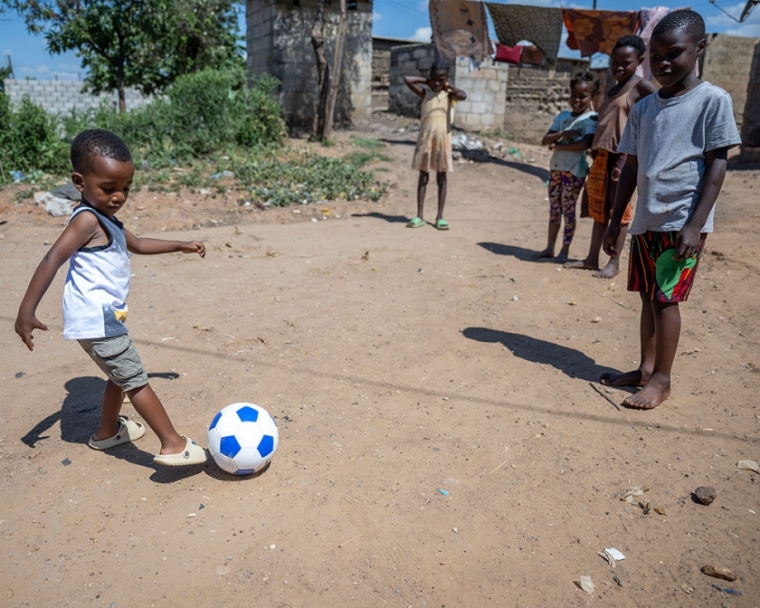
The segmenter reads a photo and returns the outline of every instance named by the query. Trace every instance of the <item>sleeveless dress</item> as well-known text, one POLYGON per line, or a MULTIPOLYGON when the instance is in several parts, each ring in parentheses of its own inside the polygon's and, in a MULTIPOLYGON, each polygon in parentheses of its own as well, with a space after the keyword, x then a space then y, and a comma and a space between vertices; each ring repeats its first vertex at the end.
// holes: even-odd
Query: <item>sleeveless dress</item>
POLYGON ((421 107, 421 123, 411 168, 424 172, 451 172, 453 168, 451 133, 451 123, 453 119, 453 110, 455 102, 447 90, 436 93, 426 88, 421 107))

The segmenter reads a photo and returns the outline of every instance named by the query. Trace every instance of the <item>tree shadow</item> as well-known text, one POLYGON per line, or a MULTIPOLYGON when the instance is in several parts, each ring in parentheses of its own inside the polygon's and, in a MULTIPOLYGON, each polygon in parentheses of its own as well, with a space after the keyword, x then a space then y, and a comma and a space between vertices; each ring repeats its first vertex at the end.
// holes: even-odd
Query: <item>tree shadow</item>
POLYGON ((481 327, 469 327, 462 332, 465 337, 481 342, 490 343, 501 343, 517 357, 536 363, 549 365, 570 377, 582 379, 592 382, 597 382, 602 373, 613 371, 611 368, 599 366, 589 357, 578 350, 529 336, 481 327))
POLYGON ((510 256, 522 261, 537 263, 545 263, 558 264, 553 258, 542 258, 536 259, 533 257, 537 251, 517 246, 486 242, 479 242, 478 245, 490 252, 499 255, 510 256))
POLYGON ((407 223, 411 219, 406 216, 402 215, 389 215, 377 212, 370 212, 366 213, 353 213, 350 217, 370 217, 380 219, 390 223, 407 223))
POLYGON ((397 139, 383 138, 379 138, 379 141, 393 145, 393 144, 397 144, 411 146, 416 146, 417 142, 416 140, 409 140, 405 139, 403 140, 397 139))

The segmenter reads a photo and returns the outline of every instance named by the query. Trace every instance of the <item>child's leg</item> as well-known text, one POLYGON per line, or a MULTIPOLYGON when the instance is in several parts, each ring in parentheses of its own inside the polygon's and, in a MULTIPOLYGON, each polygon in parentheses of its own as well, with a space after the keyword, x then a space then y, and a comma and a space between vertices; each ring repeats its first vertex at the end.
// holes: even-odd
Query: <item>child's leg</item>
POLYGON ((655 317, 651 300, 649 294, 645 292, 640 292, 641 303, 640 326, 640 364, 637 369, 619 374, 604 373, 599 380, 603 385, 614 386, 635 386, 642 387, 648 382, 655 365, 656 355, 656 332, 655 317))
POLYGON ((562 179, 563 183, 562 192, 562 214, 564 218, 563 245, 557 260, 559 262, 563 262, 567 261, 569 254, 569 248, 574 236, 576 228, 576 209, 577 201, 586 178, 579 178, 569 172, 562 172, 562 179))
POLYGON ((148 383, 144 386, 126 391, 135 409, 159 438, 161 442, 160 454, 175 454, 181 452, 185 449, 186 441, 177 432, 173 426, 162 404, 148 383))
POLYGON ((426 189, 429 179, 429 172, 420 171, 418 182, 417 197, 417 217, 421 219, 423 218, 423 212, 424 204, 426 193, 426 189))
POLYGON ((437 172, 438 198, 438 207, 436 221, 437 222, 443 218, 443 211, 445 203, 447 191, 447 172, 437 172))
POLYGON ((655 352, 653 369, 643 388, 635 394, 625 399, 623 403, 630 407, 641 409, 651 409, 656 407, 670 396, 671 374, 672 366, 677 350, 680 335, 681 323, 680 310, 677 302, 662 302, 652 301, 651 305, 654 321, 655 352))
MULTIPOLYGON (((599 270, 599 256, 603 242, 603 238, 607 228, 608 223, 602 223, 594 221, 588 255, 585 259, 566 263, 564 267, 568 268, 594 270, 599 270)), ((592 276, 597 276, 597 272, 592 276)))
POLYGON ((562 180, 560 171, 551 171, 549 181, 548 194, 550 209, 550 215, 548 229, 547 247, 533 256, 534 259, 550 257, 554 257, 554 249, 561 225, 562 201, 562 180))
POLYGON ((118 418, 120 413, 123 401, 123 395, 121 387, 108 379, 104 390, 99 427, 93 436, 94 440, 98 441, 112 437, 119 431, 119 422, 118 418))

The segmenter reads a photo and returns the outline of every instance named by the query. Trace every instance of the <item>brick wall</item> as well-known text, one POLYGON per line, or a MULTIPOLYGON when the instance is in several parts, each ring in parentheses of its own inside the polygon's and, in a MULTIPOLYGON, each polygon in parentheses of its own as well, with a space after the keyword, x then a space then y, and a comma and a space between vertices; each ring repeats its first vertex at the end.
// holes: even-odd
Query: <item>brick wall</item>
MULTIPOLYGON (((93 95, 82 91, 83 83, 74 81, 15 80, 7 79, 4 82, 5 93, 9 96, 11 103, 20 103, 24 96, 28 96, 32 102, 41 107, 49 113, 59 115, 68 115, 73 111, 80 112, 90 109, 98 108, 101 104, 106 103, 118 109, 118 96, 116 92, 93 95)), ((128 110, 149 104, 153 98, 145 97, 135 89, 129 88, 126 92, 126 105, 128 110)))
MULTIPOLYGON (((285 116, 291 125, 311 127, 318 97, 318 80, 315 57, 311 42, 311 32, 317 13, 318 0, 247 0, 247 34, 248 74, 250 78, 265 73, 270 73, 281 81, 279 96, 285 116)), ((347 11, 347 27, 335 121, 339 125, 368 125, 371 118, 372 41, 371 32, 372 20, 371 1, 359 0, 356 10, 347 11)), ((335 7, 337 3, 327 4, 325 33, 327 62, 332 64, 339 14, 335 7)))

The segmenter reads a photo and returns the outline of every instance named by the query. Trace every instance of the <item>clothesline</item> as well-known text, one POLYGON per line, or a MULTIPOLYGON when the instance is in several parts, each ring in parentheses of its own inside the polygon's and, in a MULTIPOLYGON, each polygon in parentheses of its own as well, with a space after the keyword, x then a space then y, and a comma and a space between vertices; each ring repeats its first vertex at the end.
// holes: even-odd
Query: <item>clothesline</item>
POLYGON ((523 61, 522 54, 525 48, 518 44, 526 39, 539 50, 548 65, 555 66, 559 52, 563 29, 568 31, 567 48, 579 51, 582 57, 590 57, 597 53, 610 54, 616 41, 624 35, 638 33, 647 41, 657 22, 672 10, 667 7, 642 8, 638 11, 617 11, 582 9, 570 9, 490 2, 482 0, 429 0, 429 10, 434 42, 440 55, 447 58, 468 57, 477 64, 494 54, 489 35, 487 12, 490 17, 499 42, 494 59, 512 63, 536 65, 535 52, 531 61, 523 61))

